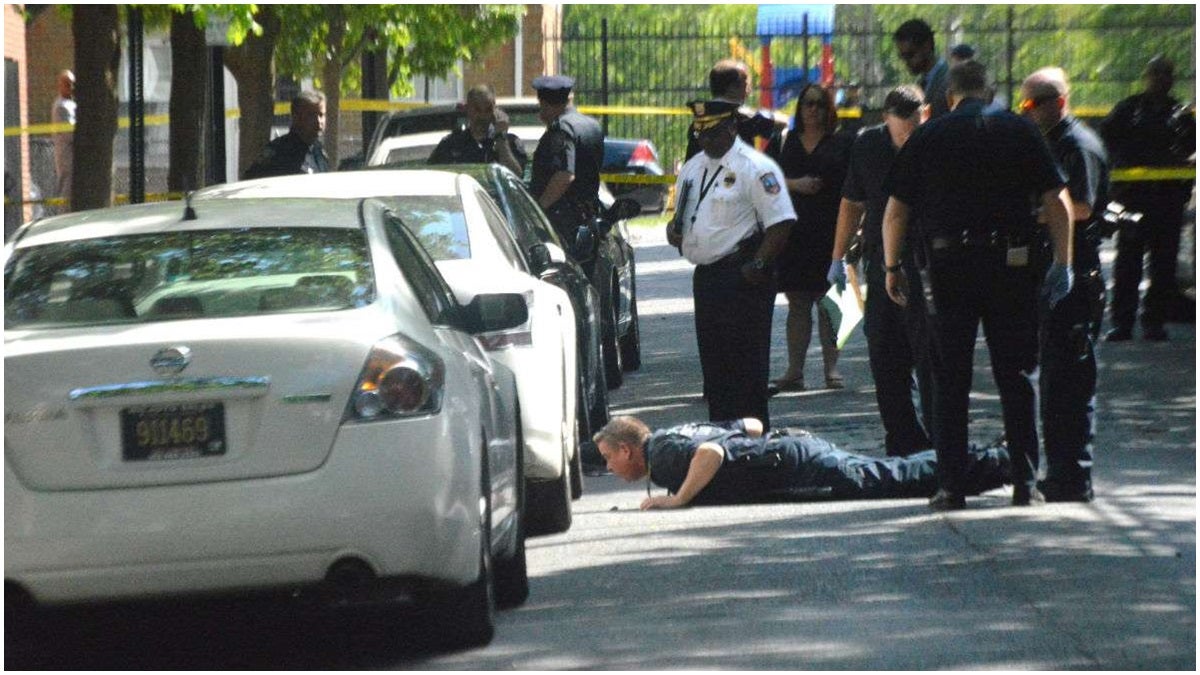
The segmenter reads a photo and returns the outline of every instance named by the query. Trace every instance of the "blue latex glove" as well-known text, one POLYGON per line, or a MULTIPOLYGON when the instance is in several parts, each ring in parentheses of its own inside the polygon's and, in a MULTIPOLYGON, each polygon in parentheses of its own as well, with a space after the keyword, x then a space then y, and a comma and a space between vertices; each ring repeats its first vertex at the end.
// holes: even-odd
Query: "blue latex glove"
POLYGON ((1050 265, 1043 284, 1042 294, 1049 304, 1050 308, 1054 307, 1069 294, 1073 286, 1073 270, 1068 266, 1055 262, 1050 265))
POLYGON ((831 284, 836 286, 839 294, 845 292, 847 279, 845 264, 842 260, 834 260, 831 263, 827 273, 827 281, 831 284))

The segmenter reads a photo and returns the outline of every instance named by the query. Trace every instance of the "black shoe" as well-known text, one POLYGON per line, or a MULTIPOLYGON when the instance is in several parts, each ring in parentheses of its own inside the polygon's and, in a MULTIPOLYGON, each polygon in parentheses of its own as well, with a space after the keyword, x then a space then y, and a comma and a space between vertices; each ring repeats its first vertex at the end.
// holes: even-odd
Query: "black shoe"
POLYGON ((1012 506, 1032 506, 1045 503, 1046 499, 1042 493, 1035 487, 1030 487, 1026 485, 1014 485, 1014 489, 1012 499, 1012 506))
POLYGON ((1094 498, 1094 492, 1089 482, 1072 485, 1067 485, 1051 480, 1038 481, 1037 488, 1043 495, 1046 502, 1054 502, 1058 503, 1065 502, 1090 503, 1094 498))
POLYGON ((1165 330, 1162 326, 1147 326, 1149 327, 1144 327, 1142 332, 1144 340, 1154 342, 1164 342, 1169 340, 1169 337, 1165 330))
POLYGON ((1115 327, 1107 332, 1104 339, 1108 342, 1122 342, 1132 340, 1132 329, 1125 327, 1115 327))
POLYGON ((950 492, 940 488, 937 493, 928 502, 930 508, 935 511, 944 511, 961 510, 966 508, 965 498, 963 495, 950 492))

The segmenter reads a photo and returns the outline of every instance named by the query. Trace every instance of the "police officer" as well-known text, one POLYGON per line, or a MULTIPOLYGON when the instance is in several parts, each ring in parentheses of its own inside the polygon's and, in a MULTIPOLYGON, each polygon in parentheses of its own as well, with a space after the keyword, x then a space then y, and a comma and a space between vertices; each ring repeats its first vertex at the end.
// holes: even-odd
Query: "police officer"
MULTIPOLYGON (((1113 328, 1105 335, 1108 341, 1130 340, 1138 306, 1139 287, 1143 273, 1143 257, 1148 250, 1150 285, 1145 297, 1141 319, 1144 340, 1163 341, 1169 339, 1164 327, 1171 303, 1179 301, 1176 272, 1184 206, 1189 198, 1194 183, 1187 181, 1144 181, 1114 186, 1113 197, 1131 211, 1142 213, 1144 217, 1135 226, 1123 226, 1117 237, 1112 314, 1113 328)), ((1195 116, 1169 94, 1174 82, 1174 65, 1169 59, 1157 55, 1147 65, 1144 77, 1146 85, 1145 91, 1119 102, 1101 124, 1100 133, 1116 167, 1177 165, 1186 162, 1195 149, 1195 116)))
MULTIPOLYGON (((884 190, 884 181, 897 154, 928 113, 919 86, 908 84, 894 88, 884 99, 883 124, 862 130, 852 146, 846 180, 843 187, 828 282, 843 288, 847 282, 844 257, 851 238, 861 223, 863 264, 868 287, 864 315, 864 332, 867 338, 869 362, 875 384, 876 398, 885 433, 885 446, 888 456, 903 455, 933 447, 931 440, 932 386, 923 308, 916 306, 923 297, 911 297, 914 306, 900 307, 887 297, 883 264, 882 220, 888 195, 884 190), (918 394, 919 406, 914 405, 914 391, 918 394)), ((903 258, 911 282, 916 280, 916 268, 910 251, 903 258)))
POLYGON ((1035 392, 1032 377, 1036 374, 1039 283, 1044 265, 1039 265, 1034 204, 1039 202, 1053 245, 1053 260, 1041 292, 1053 308, 1071 290, 1071 214, 1063 178, 1039 130, 1029 121, 985 103, 990 93, 985 66, 972 60, 951 68, 948 89, 952 112, 917 128, 898 156, 887 182, 890 195, 884 218, 884 257, 888 295, 903 306, 907 300, 901 252, 910 222, 924 254, 924 278, 934 357, 934 441, 938 456, 939 490, 929 502, 934 510, 965 509, 963 473, 967 451, 968 412, 976 337, 981 319, 991 356, 993 374, 999 389, 1014 480, 1013 505, 1026 505, 1043 500, 1035 487, 1038 461, 1035 392))
POLYGON ((696 334, 710 416, 715 421, 755 416, 769 426, 767 385, 774 300, 773 262, 785 245, 796 216, 786 189, 782 172, 776 163, 741 140, 737 134, 736 104, 722 101, 695 101, 688 103, 695 117, 691 129, 703 151, 684 163, 676 182, 678 200, 675 219, 667 227, 668 241, 696 266, 693 277, 696 334))
POLYGON ((447 135, 439 142, 428 160, 430 164, 486 163, 498 162, 522 177, 527 160, 527 155, 518 136, 508 133, 509 124, 507 115, 495 106, 495 94, 488 85, 477 85, 468 91, 464 108, 467 120, 466 126, 447 135))
MULTIPOLYGON (((937 489, 935 452, 929 450, 906 457, 879 458, 849 453, 822 439, 803 431, 764 434, 761 422, 752 418, 716 423, 687 424, 652 432, 639 418, 619 415, 593 436, 599 450, 614 474, 629 482, 644 479, 669 490, 669 496, 646 496, 641 509, 670 509, 696 504, 723 504, 752 502, 774 497, 784 498, 812 491, 825 492, 838 499, 871 499, 927 497, 937 489)), ((973 494, 1000 487, 1008 480, 1008 454, 1003 446, 976 450, 969 454, 968 483, 973 494)))
POLYGON ((598 211, 598 198, 604 139, 602 128, 597 121, 576 111, 569 103, 570 93, 575 81, 567 76, 540 76, 531 82, 537 93, 540 118, 547 128, 534 152, 530 191, 565 241, 573 241, 576 229, 594 218, 598 211))
POLYGON ((1099 219, 1108 201, 1109 168, 1107 154, 1099 137, 1070 113, 1068 80, 1062 68, 1050 67, 1033 72, 1022 84, 1020 110, 1042 130, 1060 167, 1066 173, 1074 220, 1074 285, 1070 294, 1042 319, 1041 332, 1040 405, 1047 463, 1046 478, 1037 485, 1048 501, 1091 501, 1093 494, 1091 482, 1097 366, 1093 343, 1098 339, 1105 305, 1105 282, 1102 275, 1099 254, 1101 236, 1099 219))
MULTIPOLYGON (((788 126, 788 119, 785 114, 777 112, 755 111, 745 106, 751 92, 749 72, 745 63, 734 59, 723 59, 714 64, 709 74, 709 82, 710 94, 714 100, 729 102, 737 106, 736 114, 739 138, 752 147, 758 138, 781 144, 780 132, 788 126)), ((702 150, 690 132, 684 160, 690 159, 702 150)))
POLYGON ((329 171, 328 159, 319 140, 324 128, 326 110, 325 97, 320 92, 303 92, 291 101, 291 125, 288 133, 270 142, 260 157, 246 170, 245 179, 307 173, 319 173, 329 171))

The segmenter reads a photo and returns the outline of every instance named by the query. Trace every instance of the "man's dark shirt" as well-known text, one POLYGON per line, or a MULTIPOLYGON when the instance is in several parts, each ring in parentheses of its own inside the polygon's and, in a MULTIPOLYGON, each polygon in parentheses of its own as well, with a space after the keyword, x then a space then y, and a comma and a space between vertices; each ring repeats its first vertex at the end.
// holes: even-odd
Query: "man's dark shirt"
MULTIPOLYGON (((490 163, 499 161, 493 137, 485 138, 482 143, 477 142, 467 127, 452 132, 442 139, 431 154, 428 164, 490 163)), ((520 140, 516 135, 509 133, 506 138, 512 153, 523 171, 528 159, 520 140)))
POLYGON ((1033 227, 1033 210, 1041 194, 1065 185, 1065 181, 1041 133, 1032 122, 977 99, 965 99, 951 112, 916 129, 896 158, 885 184, 885 191, 911 208, 917 232, 924 238, 941 235, 955 237, 964 232, 983 233, 1026 225, 1033 227))
POLYGON ((945 59, 939 58, 931 69, 918 77, 917 82, 924 92, 924 99, 930 104, 930 120, 936 119, 950 112, 946 98, 948 87, 948 75, 949 65, 945 59))
POLYGON ((842 190, 842 195, 845 199, 863 204, 865 210, 862 225, 863 240, 868 252, 883 252, 882 223, 888 194, 884 189, 884 184, 897 153, 896 149, 886 125, 882 124, 862 130, 851 147, 848 171, 842 190))
MULTIPOLYGON (((1175 125, 1171 122, 1172 116, 1181 112, 1177 100, 1169 96, 1159 96, 1142 93, 1121 100, 1100 124, 1099 130, 1114 167, 1167 166, 1183 163, 1195 152, 1195 120, 1193 114, 1183 112, 1175 125)), ((1114 195, 1118 199, 1127 199, 1130 193, 1139 193, 1152 196, 1169 196, 1187 200, 1193 185, 1193 181, 1159 181, 1155 182, 1133 182, 1120 184, 1114 195)))
MULTIPOLYGON (((534 153, 530 192, 535 198, 540 199, 552 176, 559 171, 565 171, 574 175, 574 180, 559 201, 594 213, 598 199, 601 166, 603 159, 604 134, 600 125, 596 120, 578 113, 573 107, 568 107, 565 113, 549 124, 534 153)), ((548 211, 560 207, 557 201, 548 211)))
MULTIPOLYGON (((776 129, 773 117, 762 111, 757 111, 751 116, 740 110, 735 113, 737 117, 738 135, 744 142, 754 148, 756 138, 762 138, 770 141, 778 139, 779 134, 776 129)), ((698 141, 689 133, 685 157, 685 161, 701 151, 698 141)))
POLYGON ((1077 258, 1088 254, 1088 260, 1097 264, 1096 248, 1099 244, 1099 232, 1086 226, 1100 217, 1108 202, 1109 177, 1108 156, 1104 146, 1097 134, 1073 116, 1068 115, 1048 132, 1046 136, 1054 156, 1067 178, 1067 187, 1072 201, 1086 203, 1092 208, 1092 217, 1085 222, 1076 219, 1074 242, 1077 258))
POLYGON ((307 173, 320 173, 329 171, 328 160, 319 141, 314 142, 311 146, 307 144, 292 130, 268 143, 262 154, 246 171, 244 178, 249 179, 307 173))

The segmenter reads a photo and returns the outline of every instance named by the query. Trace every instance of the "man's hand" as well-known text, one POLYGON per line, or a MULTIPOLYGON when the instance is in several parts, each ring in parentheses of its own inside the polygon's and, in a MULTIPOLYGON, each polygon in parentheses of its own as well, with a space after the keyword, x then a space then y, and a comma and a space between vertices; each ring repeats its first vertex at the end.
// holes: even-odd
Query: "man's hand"
POLYGON ((889 297, 897 304, 903 307, 907 307, 908 284, 907 277, 903 269, 892 272, 887 272, 885 280, 886 288, 889 297))
POLYGON ((1050 266, 1045 278, 1042 289, 1042 295, 1052 309, 1061 301, 1068 296, 1073 286, 1073 272, 1070 267, 1054 261, 1050 266))
POLYGON ((640 505, 640 510, 667 509, 674 509, 686 506, 686 504, 680 503, 675 495, 669 495, 667 496, 655 496, 646 498, 640 505))
POLYGON ((844 293, 846 289, 847 279, 845 264, 843 260, 838 259, 832 261, 827 273, 827 281, 836 287, 839 294, 844 293))
POLYGON ((506 113, 500 108, 495 109, 493 124, 497 135, 502 137, 508 132, 509 126, 509 119, 506 113))
POLYGON ((769 272, 765 269, 759 268, 755 259, 742 265, 740 270, 744 279, 750 284, 754 286, 759 286, 767 284, 770 280, 769 272))
POLYGON ((822 180, 816 176, 804 176, 799 178, 786 180, 787 186, 790 191, 807 196, 816 195, 822 188, 822 180))

